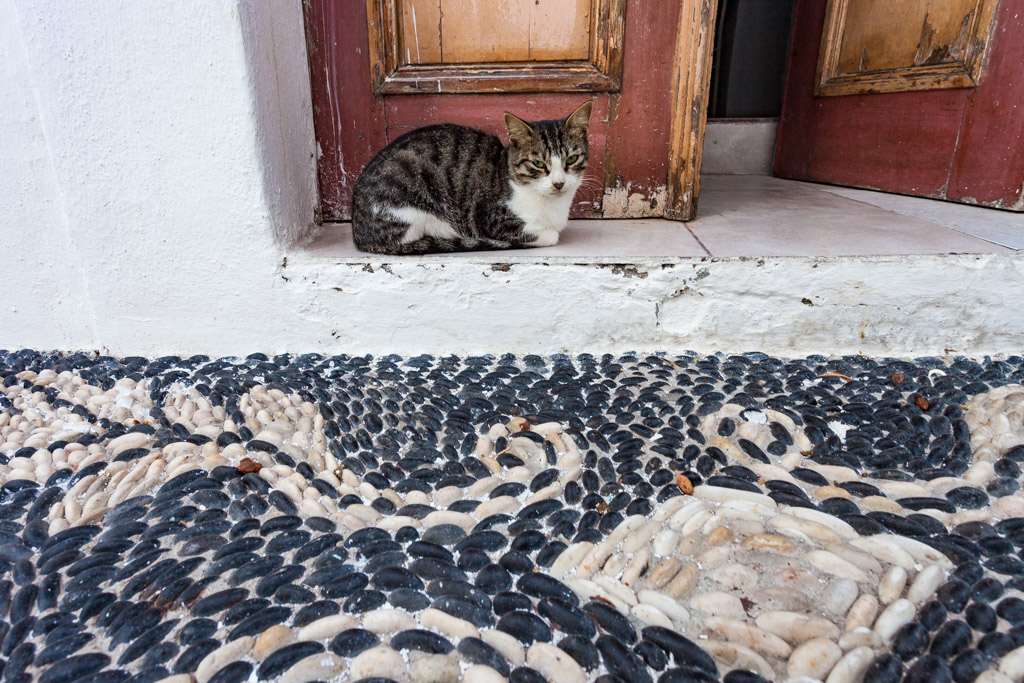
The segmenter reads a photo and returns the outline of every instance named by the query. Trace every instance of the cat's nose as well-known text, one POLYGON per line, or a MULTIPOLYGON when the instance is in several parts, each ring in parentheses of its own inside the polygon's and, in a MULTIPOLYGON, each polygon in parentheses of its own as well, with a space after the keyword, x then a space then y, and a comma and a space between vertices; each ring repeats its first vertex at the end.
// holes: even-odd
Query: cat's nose
POLYGON ((564 185, 564 181, 562 182, 552 182, 552 187, 558 190, 562 189, 564 185))

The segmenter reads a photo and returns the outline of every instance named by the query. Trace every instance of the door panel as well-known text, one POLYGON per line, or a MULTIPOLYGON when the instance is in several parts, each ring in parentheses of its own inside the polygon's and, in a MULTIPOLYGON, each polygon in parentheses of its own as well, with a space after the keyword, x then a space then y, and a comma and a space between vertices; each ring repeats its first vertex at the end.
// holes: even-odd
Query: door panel
POLYGON ((997 0, 830 0, 826 14, 819 61, 816 95, 831 95, 970 87, 976 85, 997 0))
POLYGON ((555 91, 590 92, 618 90, 621 82, 626 0, 365 0, 369 19, 369 47, 374 94, 549 92, 555 91))
POLYGON ((440 122, 459 123, 505 136, 502 112, 509 111, 527 119, 562 118, 588 99, 594 102, 589 138, 591 150, 587 186, 576 195, 572 217, 623 217, 668 216, 686 221, 695 214, 716 0, 477 0, 458 4, 471 29, 442 21, 449 0, 305 0, 309 48, 323 220, 347 220, 351 214, 351 192, 359 173, 373 155, 390 141, 413 128, 440 122), (526 36, 526 61, 509 61, 445 63, 452 59, 510 59, 523 57, 523 41, 490 53, 490 37, 506 29, 493 12, 518 7, 516 18, 526 36), (571 60, 585 42, 589 51, 587 60, 571 60), (589 32, 577 32, 582 17, 589 23, 589 32), (475 29, 489 15, 492 27, 475 29), (462 42, 451 40, 456 30, 462 42))
POLYGON ((494 2, 479 0, 399 0, 400 22, 400 46, 404 64, 444 64, 557 60, 584 60, 589 58, 592 0, 501 0, 494 2), (501 25, 501 31, 495 34, 490 29, 501 25))
MULTIPOLYGON (((909 77, 893 78, 891 73, 859 71, 836 78, 869 77, 858 84, 848 80, 845 85, 863 85, 873 79, 876 90, 880 78, 888 78, 892 91, 830 96, 817 95, 830 42, 838 38, 828 35, 826 4, 816 0, 801 0, 797 7, 785 97, 774 170, 782 177, 860 187, 1020 210, 1024 170, 1024 152, 1017 141, 1024 132, 1024 38, 1019 0, 1004 0, 997 5, 989 30, 984 64, 971 87, 916 90, 922 84, 909 77)), ((937 55, 930 30, 917 33, 921 48, 914 46, 915 53, 937 55)), ((851 45, 882 44, 866 28, 852 31, 851 45)), ((909 0, 887 0, 891 11, 912 11, 924 4, 909 0)), ((897 28, 883 39, 902 45, 904 30, 897 28)), ((904 46, 900 57, 890 64, 906 63, 911 48, 904 46)), ((924 64, 903 69, 909 71, 937 66, 924 64)), ((829 12, 845 2, 838 0, 829 3, 829 12)), ((952 14, 946 25, 961 25, 952 14)), ((968 6, 958 0, 945 6, 968 6)), ((966 64, 955 59, 944 64, 966 64)))

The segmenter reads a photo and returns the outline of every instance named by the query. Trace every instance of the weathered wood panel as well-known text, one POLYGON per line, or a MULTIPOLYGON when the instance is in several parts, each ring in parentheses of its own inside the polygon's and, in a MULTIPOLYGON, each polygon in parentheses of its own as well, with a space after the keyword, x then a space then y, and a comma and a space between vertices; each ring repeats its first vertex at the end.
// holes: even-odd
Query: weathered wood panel
POLYGON ((562 60, 586 60, 589 56, 592 11, 595 0, 400 0, 398 4, 400 15, 399 27, 402 63, 410 65, 492 63, 562 60))
POLYGON ((403 0, 400 4, 400 56, 403 64, 440 64, 442 60, 442 51, 440 26, 441 8, 441 0, 403 0))
POLYGON ((366 11, 372 20, 367 28, 373 91, 378 95, 427 93, 564 92, 605 92, 617 90, 621 82, 625 0, 439 0, 435 13, 434 0, 366 0, 366 11))
POLYGON ((817 0, 801 0, 797 8, 789 70, 773 171, 781 177, 822 182, 1003 207, 1020 207, 1021 188, 1024 183, 1024 152, 1018 142, 1024 131, 1024 27, 1020 19, 1019 4, 1003 2, 993 32, 999 40, 992 42, 978 88, 898 92, 827 97, 814 97, 819 44, 825 21, 825 5, 817 0))
POLYGON ((944 90, 821 98, 813 95, 821 32, 824 21, 824 4, 815 0, 801 0, 797 6, 788 76, 775 163, 775 173, 780 176, 935 197, 941 197, 946 182, 951 152, 954 148, 967 94, 962 90, 944 90))
POLYGON ((682 220, 690 220, 696 216, 700 184, 700 173, 708 106, 715 20, 717 13, 717 0, 692 0, 683 3, 680 13, 676 41, 673 83, 674 100, 673 109, 676 113, 672 120, 667 178, 667 199, 664 213, 666 217, 682 220))
POLYGON ((1016 210, 1024 210, 1024 92, 1024 16, 1020 2, 1005 0, 999 6, 991 38, 991 43, 985 71, 978 88, 970 92, 947 187, 947 197, 954 200, 1016 210))
POLYGON ((950 62, 962 57, 966 51, 971 17, 977 8, 978 0, 925 0, 911 3, 888 0, 848 0, 838 66, 838 73, 852 73, 884 70, 950 62))
POLYGON ((351 189, 363 167, 385 143, 384 109, 382 101, 372 97, 367 39, 367 16, 363 2, 336 2, 332 0, 306 0, 306 24, 315 132, 319 150, 318 175, 320 194, 320 217, 326 220, 346 220, 351 216, 351 189))
POLYGON ((530 42, 529 59, 533 61, 556 60, 585 60, 589 58, 592 21, 595 3, 591 0, 526 0, 531 6, 530 23, 530 42))
POLYGON ((828 0, 821 45, 815 94, 829 96, 869 93, 973 87, 977 83, 997 0, 828 0))
POLYGON ((624 61, 628 66, 624 71, 621 91, 610 100, 608 152, 605 170, 605 196, 603 209, 605 217, 662 216, 665 207, 669 151, 669 135, 672 123, 673 103, 672 83, 675 60, 675 42, 680 4, 690 4, 691 0, 682 3, 663 0, 630 0, 626 14, 626 36, 624 61))
POLYGON ((518 95, 436 95, 387 97, 388 140, 392 140, 404 133, 421 126, 447 122, 455 122, 498 135, 507 144, 503 113, 508 111, 528 120, 564 118, 589 98, 595 101, 590 121, 589 136, 590 153, 585 185, 577 194, 572 213, 573 217, 600 217, 607 139, 609 96, 605 94, 593 96, 570 94, 539 94, 530 96, 518 95))
POLYGON ((441 0, 441 29, 442 59, 444 63, 462 63, 527 61, 529 57, 530 31, 530 11, 533 0, 441 0))

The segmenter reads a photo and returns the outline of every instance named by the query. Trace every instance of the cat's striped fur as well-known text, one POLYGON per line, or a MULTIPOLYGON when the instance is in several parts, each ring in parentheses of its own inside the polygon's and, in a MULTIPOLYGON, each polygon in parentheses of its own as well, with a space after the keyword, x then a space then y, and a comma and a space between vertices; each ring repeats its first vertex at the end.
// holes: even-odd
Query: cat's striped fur
POLYGON ((567 220, 573 196, 581 184, 587 161, 587 132, 592 103, 586 102, 566 119, 525 122, 510 114, 504 114, 510 142, 506 149, 498 137, 467 127, 448 124, 419 128, 398 138, 378 153, 363 170, 354 188, 352 225, 354 242, 361 251, 385 254, 409 254, 513 248, 554 245, 567 220))

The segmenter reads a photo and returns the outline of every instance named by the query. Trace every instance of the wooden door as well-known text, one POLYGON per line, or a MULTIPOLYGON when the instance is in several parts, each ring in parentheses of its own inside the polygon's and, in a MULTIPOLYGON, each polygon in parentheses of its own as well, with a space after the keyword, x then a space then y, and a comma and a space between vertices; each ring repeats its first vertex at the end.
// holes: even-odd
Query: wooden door
POLYGON ((577 193, 573 217, 637 217, 664 216, 685 220, 695 215, 716 0, 330 0, 305 0, 316 134, 319 150, 320 211, 322 220, 347 220, 351 214, 351 192, 360 171, 375 153, 396 137, 416 127, 444 122, 464 124, 506 137, 502 112, 509 111, 527 120, 563 118, 588 99, 594 101, 589 140, 588 184, 577 193))
POLYGON ((796 14, 789 71, 774 168, 778 176, 923 196, 1020 211, 1024 209, 1024 144, 1024 3, 1020 0, 828 0, 800 0, 796 14))

